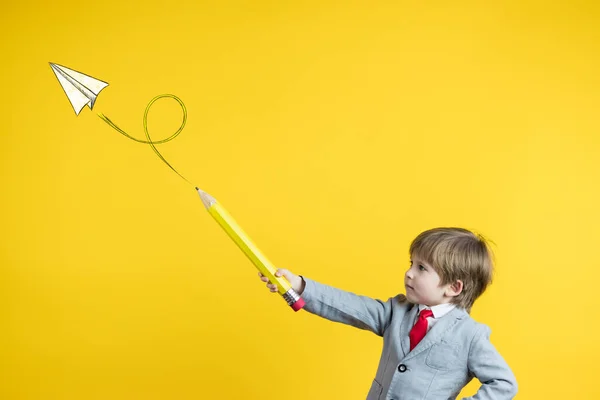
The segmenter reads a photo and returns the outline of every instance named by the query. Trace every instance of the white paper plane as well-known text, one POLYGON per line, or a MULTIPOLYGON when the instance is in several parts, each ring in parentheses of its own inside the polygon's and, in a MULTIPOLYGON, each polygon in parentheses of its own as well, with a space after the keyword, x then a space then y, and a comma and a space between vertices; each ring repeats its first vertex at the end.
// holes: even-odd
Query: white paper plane
POLYGON ((57 64, 49 63, 57 78, 73 107, 77 116, 86 104, 91 110, 100 91, 109 84, 92 77, 57 64))

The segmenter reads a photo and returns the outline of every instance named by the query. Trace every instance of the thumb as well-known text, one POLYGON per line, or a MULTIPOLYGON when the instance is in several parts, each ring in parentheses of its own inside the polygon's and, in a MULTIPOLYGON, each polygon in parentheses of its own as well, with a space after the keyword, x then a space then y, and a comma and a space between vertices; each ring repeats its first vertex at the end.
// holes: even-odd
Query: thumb
POLYGON ((293 289, 299 294, 301 295, 304 290, 304 286, 303 281, 301 277, 291 272, 286 269, 278 269, 275 273, 276 277, 284 276, 288 281, 293 289))
POLYGON ((283 275, 285 278, 289 279, 294 277, 294 274, 293 274, 289 271, 286 269, 278 269, 275 274, 275 276, 279 277, 283 275))

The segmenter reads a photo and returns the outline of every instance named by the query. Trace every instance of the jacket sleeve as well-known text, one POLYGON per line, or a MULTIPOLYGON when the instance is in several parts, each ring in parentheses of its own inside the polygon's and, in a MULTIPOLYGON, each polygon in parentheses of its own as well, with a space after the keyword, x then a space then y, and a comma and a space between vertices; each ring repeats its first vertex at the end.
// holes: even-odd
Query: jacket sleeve
POLYGON ((308 278, 302 277, 305 283, 305 287, 302 296, 305 301, 305 305, 304 309, 309 312, 315 314, 332 321, 342 323, 356 327, 360 329, 368 330, 382 337, 391 320, 393 306, 392 305, 394 301, 405 301, 405 297, 402 294, 384 301, 378 300, 348 292, 326 285, 319 283, 308 278))
POLYGON ((469 351, 468 366, 470 374, 475 377, 481 382, 481 386, 474 396, 462 400, 506 400, 513 399, 517 392, 517 384, 515 376, 508 365, 489 340, 491 331, 489 327, 482 325, 482 329, 474 337, 469 351))

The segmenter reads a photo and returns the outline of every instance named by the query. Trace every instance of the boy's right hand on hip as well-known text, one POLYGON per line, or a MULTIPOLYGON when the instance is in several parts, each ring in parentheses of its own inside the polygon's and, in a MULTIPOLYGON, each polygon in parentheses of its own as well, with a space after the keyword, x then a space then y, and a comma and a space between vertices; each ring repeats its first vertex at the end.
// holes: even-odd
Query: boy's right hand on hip
MULTIPOLYGON (((304 282, 301 277, 296 275, 285 269, 278 269, 275 273, 276 277, 284 276, 290 283, 293 289, 300 295, 301 295, 304 289, 304 282)), ((269 288, 271 292, 278 292, 277 285, 272 283, 269 279, 260 272, 257 272, 262 282, 267 282, 267 288, 269 288)))

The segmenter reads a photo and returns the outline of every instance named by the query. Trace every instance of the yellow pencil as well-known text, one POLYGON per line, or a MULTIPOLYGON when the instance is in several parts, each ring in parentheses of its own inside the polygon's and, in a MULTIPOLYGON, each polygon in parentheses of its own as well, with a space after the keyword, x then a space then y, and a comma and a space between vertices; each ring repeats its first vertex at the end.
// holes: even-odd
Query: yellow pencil
POLYGON ((278 291, 295 312, 299 310, 305 305, 304 301, 291 286, 288 280, 284 277, 275 277, 276 269, 266 257, 261 252, 221 204, 216 201, 213 197, 196 187, 196 189, 204 205, 208 211, 230 237, 246 255, 264 276, 265 276, 274 284, 278 287, 278 291))

